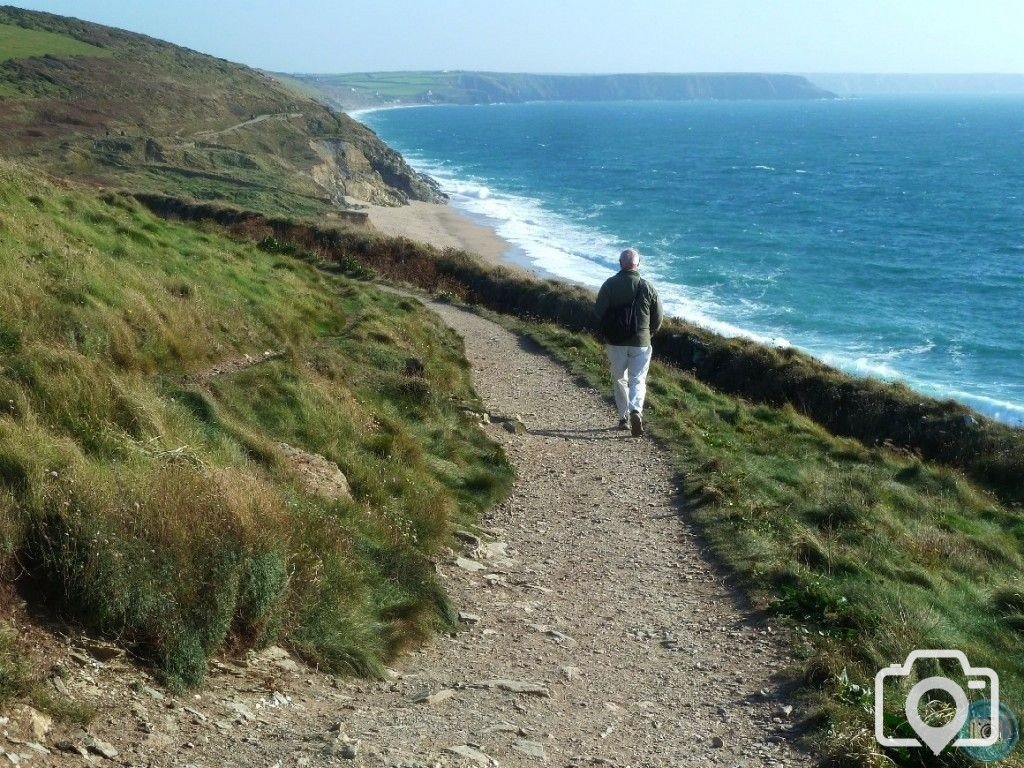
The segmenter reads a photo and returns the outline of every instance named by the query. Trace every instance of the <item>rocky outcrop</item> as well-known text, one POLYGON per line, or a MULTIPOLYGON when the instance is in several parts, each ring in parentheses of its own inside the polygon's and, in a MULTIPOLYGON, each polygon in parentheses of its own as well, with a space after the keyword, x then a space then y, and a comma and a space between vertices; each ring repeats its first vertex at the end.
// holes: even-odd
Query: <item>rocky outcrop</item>
POLYGON ((448 198, 441 190, 436 181, 427 175, 416 172, 406 163, 403 157, 381 141, 376 140, 374 144, 359 151, 370 151, 365 156, 388 189, 400 197, 404 196, 405 200, 419 200, 431 202, 442 202, 448 198))
POLYGON ((320 454, 306 452, 287 443, 281 442, 278 446, 284 455, 290 468, 299 484, 312 494, 334 500, 353 501, 351 489, 346 477, 338 466, 320 454))
POLYGON ((446 198, 434 180, 413 170, 397 153, 374 136, 372 141, 356 141, 334 138, 310 139, 310 147, 322 161, 311 169, 314 181, 328 192, 334 201, 343 206, 346 197, 386 206, 404 205, 413 200, 442 203, 446 198))

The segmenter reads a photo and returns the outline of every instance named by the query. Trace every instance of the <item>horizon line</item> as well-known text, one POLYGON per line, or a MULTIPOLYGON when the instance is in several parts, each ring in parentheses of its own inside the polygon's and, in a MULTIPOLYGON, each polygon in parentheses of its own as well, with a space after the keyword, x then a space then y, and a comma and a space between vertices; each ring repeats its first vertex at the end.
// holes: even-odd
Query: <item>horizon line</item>
POLYGON ((457 74, 464 73, 533 75, 540 76, 607 76, 630 75, 784 75, 797 76, 820 75, 924 77, 1024 77, 1024 72, 932 72, 864 71, 842 70, 837 71, 753 70, 701 70, 679 71, 656 70, 642 71, 541 71, 455 68, 439 69, 376 69, 321 71, 291 71, 275 70, 256 67, 264 71, 292 75, 319 76, 359 74, 457 74))

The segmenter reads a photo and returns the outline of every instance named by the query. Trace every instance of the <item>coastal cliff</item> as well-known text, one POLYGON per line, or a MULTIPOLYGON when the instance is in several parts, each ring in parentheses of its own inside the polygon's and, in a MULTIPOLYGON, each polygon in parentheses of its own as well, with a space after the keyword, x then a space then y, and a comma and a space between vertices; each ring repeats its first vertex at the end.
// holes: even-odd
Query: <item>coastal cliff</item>
POLYGON ((287 78, 296 80, 322 95, 326 101, 339 109, 400 104, 466 104, 511 103, 534 101, 559 101, 678 100, 819 99, 835 98, 833 94, 796 75, 749 73, 637 74, 564 75, 475 72, 387 72, 322 75, 294 75, 287 78))
POLYGON ((285 214, 317 215, 343 205, 347 196, 383 205, 402 205, 410 200, 439 201, 444 197, 430 180, 414 171, 368 128, 255 70, 148 37, 74 19, 0 6, 0 149, 0 153, 56 174, 106 186, 177 193, 208 200, 222 200, 285 214))

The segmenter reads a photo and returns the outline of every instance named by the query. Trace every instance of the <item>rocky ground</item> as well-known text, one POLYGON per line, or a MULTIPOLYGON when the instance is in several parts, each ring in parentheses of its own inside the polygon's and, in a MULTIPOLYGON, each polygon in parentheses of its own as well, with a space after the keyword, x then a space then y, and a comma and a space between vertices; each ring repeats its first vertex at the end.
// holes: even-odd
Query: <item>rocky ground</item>
POLYGON ((563 766, 799 766, 813 762, 790 745, 793 711, 773 675, 789 663, 779 632, 745 608, 702 552, 665 454, 652 442, 615 429, 615 412, 596 391, 579 387, 567 373, 513 334, 477 316, 443 304, 435 308, 465 339, 478 390, 491 413, 521 415, 525 433, 512 421, 482 426, 504 444, 519 473, 512 497, 488 515, 479 531, 460 533, 461 548, 437 565, 460 611, 464 629, 400 660, 388 681, 336 680, 302 666, 278 647, 237 662, 215 663, 207 689, 177 697, 161 690, 115 648, 78 638, 50 636, 51 684, 102 712, 86 731, 52 724, 26 708, 11 712, 0 727, 7 762, 27 765, 224 766, 563 766))

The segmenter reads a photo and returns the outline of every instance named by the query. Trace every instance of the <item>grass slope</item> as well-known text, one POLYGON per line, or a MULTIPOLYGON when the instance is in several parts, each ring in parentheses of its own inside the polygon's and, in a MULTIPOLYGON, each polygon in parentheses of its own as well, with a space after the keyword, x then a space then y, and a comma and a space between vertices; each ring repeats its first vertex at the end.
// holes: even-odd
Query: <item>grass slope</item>
MULTIPOLYGON (((208 655, 278 639, 324 669, 374 674, 398 650, 451 620, 430 562, 457 523, 465 524, 508 489, 511 472, 500 451, 464 418, 458 404, 475 401, 459 339, 413 301, 397 298, 279 252, 272 242, 257 248, 217 234, 159 220, 127 198, 56 186, 17 166, 0 161, 0 271, 6 278, 0 301, 0 564, 23 593, 150 658, 170 682, 195 683, 203 677, 208 655), (279 445, 282 441, 325 457, 346 472, 354 499, 331 500, 309 491, 279 445), (213 377, 198 374, 219 364, 268 350, 284 355, 213 377)), ((0 693, 24 693, 23 674, 0 657, 0 693)))
MULTIPOLYGON (((953 470, 921 462, 915 457, 835 437, 791 409, 754 405, 716 392, 677 369, 655 363, 650 376, 649 428, 667 447, 692 493, 689 511, 717 556, 739 577, 757 603, 789 621, 804 639, 797 679, 804 686, 806 721, 814 737, 823 737, 826 755, 836 765, 952 765, 958 758, 935 761, 915 750, 881 752, 874 742, 871 693, 875 671, 919 648, 958 648, 975 664, 994 667, 1000 676, 1003 700, 1018 713, 1024 703, 1024 521, 1019 510, 1012 510, 953 470)), ((604 350, 593 337, 548 324, 521 323, 517 325, 593 386, 608 389, 604 350)), ((911 736, 899 701, 886 716, 889 727, 911 736)), ((939 671, 933 668, 916 670, 920 678, 939 671)))
POLYGON ((40 56, 87 56, 100 57, 109 55, 108 51, 98 47, 84 43, 70 36, 38 30, 29 30, 7 24, 0 24, 0 62, 9 60, 40 56))
MULTIPOLYGON (((657 362, 650 381, 650 427, 669 450, 690 492, 686 513, 700 525, 712 550, 757 603, 792 627, 800 662, 791 674, 804 691, 800 709, 810 740, 834 765, 951 765, 956 759, 937 762, 919 750, 880 752, 873 738, 871 685, 877 669, 905 658, 915 648, 960 648, 975 665, 991 665, 1001 676, 1003 700, 1019 712, 1024 702, 1024 533, 1019 482, 1008 488, 1003 472, 978 472, 976 463, 995 460, 983 450, 971 461, 951 466, 925 461, 909 450, 838 437, 788 404, 757 403, 713 389, 689 372, 657 362)), ((499 268, 486 268, 466 253, 437 250, 399 238, 319 230, 307 225, 271 221, 254 214, 153 197, 145 203, 169 216, 219 222, 241 238, 275 237, 350 269, 369 263, 391 280, 410 282, 436 294, 504 312, 491 316, 536 339, 577 374, 599 389, 608 388, 603 349, 593 336, 570 328, 584 326, 593 297, 559 284, 523 280, 499 268)), ((889 729, 909 735, 899 700, 891 700, 886 716, 889 729)), ((928 716, 940 723, 946 710, 940 699, 930 703, 928 716)), ((847 380, 843 386, 851 392, 860 386, 870 394, 882 385, 847 380)), ((1008 433, 1006 445, 1019 452, 1020 431, 1008 433)), ((917 679, 940 671, 935 666, 916 669, 917 679)), ((751 351, 746 347, 732 351, 737 357, 751 351)))
POLYGON ((273 213, 313 216, 329 211, 347 194, 385 204, 396 204, 409 198, 430 199, 435 193, 367 128, 255 70, 140 35, 66 18, 0 6, 0 24, 6 45, 0 61, 0 154, 26 160, 53 173, 108 186, 184 194, 206 200, 224 200, 273 213))

